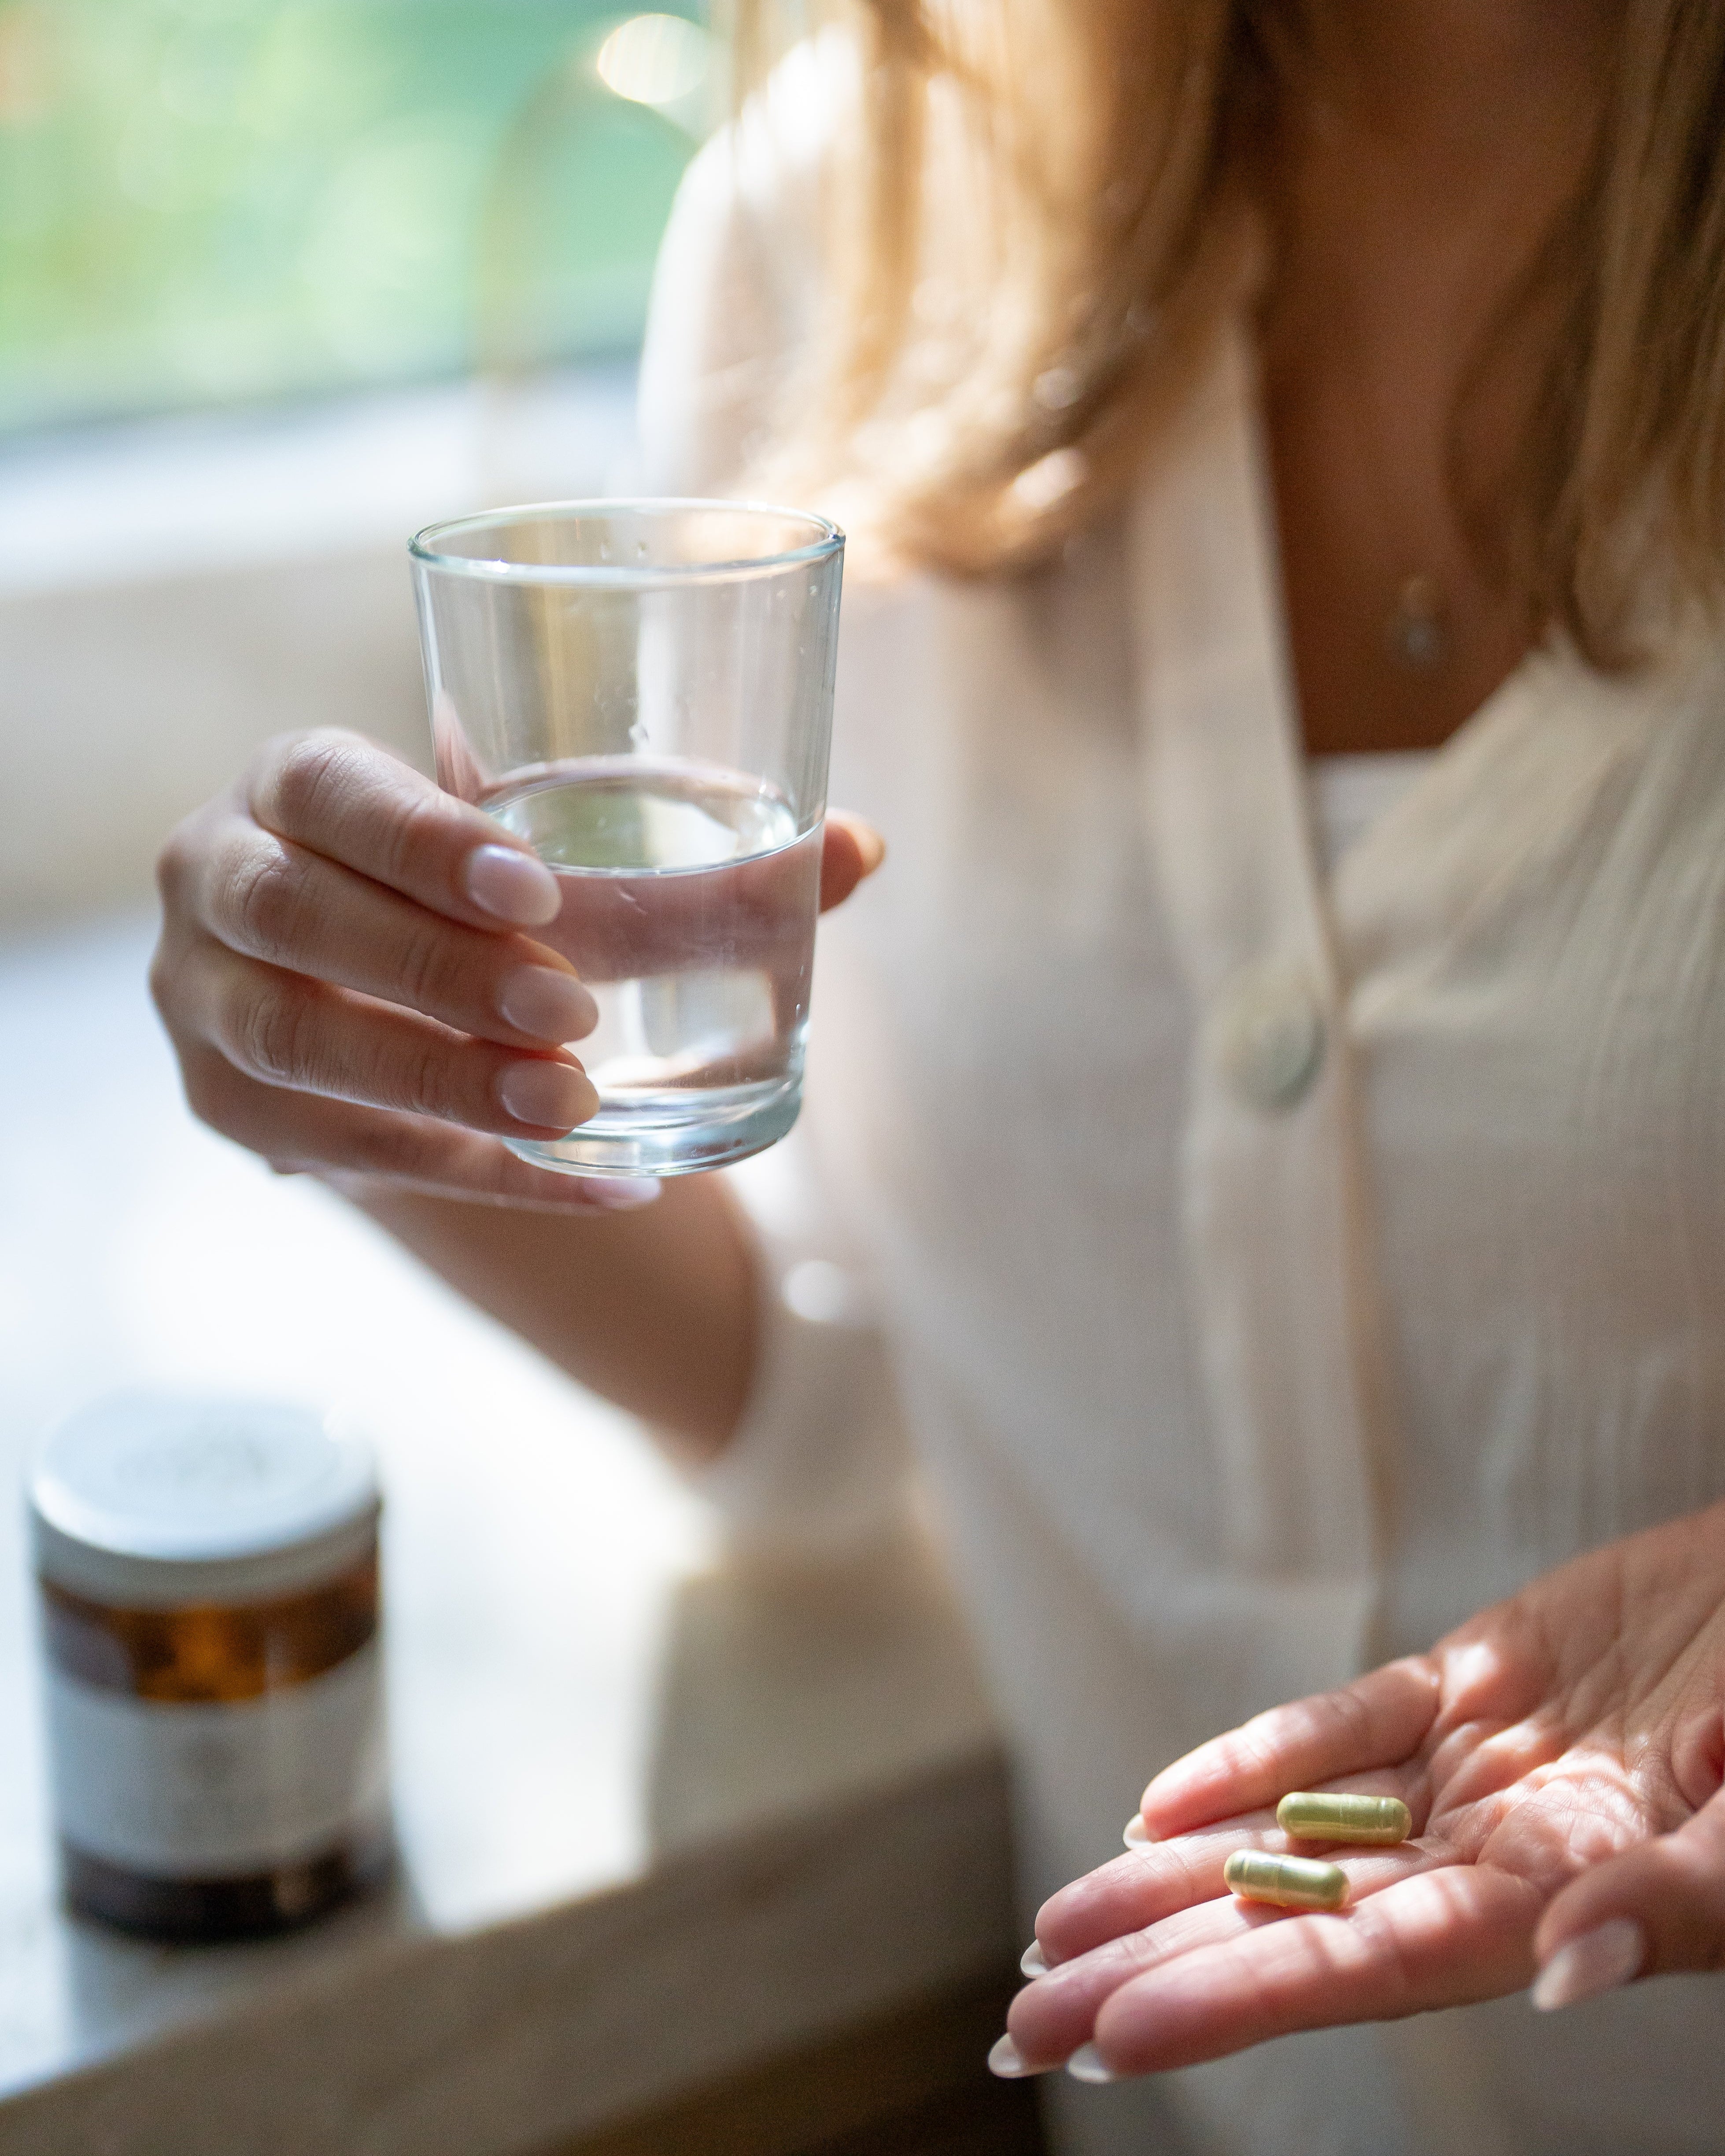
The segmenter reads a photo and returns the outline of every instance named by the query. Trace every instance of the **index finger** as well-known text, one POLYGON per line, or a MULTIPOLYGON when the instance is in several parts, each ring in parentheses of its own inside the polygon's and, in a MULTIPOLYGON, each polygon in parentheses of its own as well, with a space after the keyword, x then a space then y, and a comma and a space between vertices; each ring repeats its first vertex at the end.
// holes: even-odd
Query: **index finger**
POLYGON ((1237 1849, 1264 1847, 1276 1831, 1273 1815, 1260 1813, 1117 1856, 1057 1891, 1043 1902, 1036 1917, 1035 1934, 1051 1967, 1057 1967, 1125 1934, 1140 1932, 1192 1905, 1219 1898, 1226 1891, 1223 1875, 1226 1861, 1237 1849))
POLYGON ((1238 1929, 1230 1937, 1150 1968, 1111 1991, 1096 2013, 1094 2040, 1102 2062, 1114 2072, 1141 2073, 1197 2063, 1298 2030, 1391 2017, 1497 1996, 1527 1984, 1533 1966, 1531 1941, 1539 1912, 1539 1890, 1527 1880, 1483 1866, 1455 1865, 1424 1869, 1334 1914, 1281 1917, 1238 1929))
POLYGON ((526 844, 478 808, 444 791, 410 767, 358 735, 329 729, 280 738, 267 746, 246 783, 246 804, 256 822, 279 836, 342 865, 454 920, 475 927, 543 927, 555 917, 561 901, 556 880, 526 844))
POLYGON ((879 833, 862 819, 843 811, 829 808, 826 814, 819 891, 820 909, 824 912, 842 903, 857 886, 879 866, 885 855, 885 844, 879 833))
MULTIPOLYGON (((1040 2063, 1063 2058, 1090 2036, 1105 2004, 1115 1994, 1146 1975, 1269 1926, 1297 1922, 1285 1911, 1244 1901, 1226 1890, 1218 1866, 1209 1895, 1159 1916, 1147 1925, 1115 1934, 1070 1959, 1057 1964, 1015 1998, 1009 2014, 1010 2029, 1022 2057, 1040 2063)), ((1445 1861, 1442 1856, 1410 1847, 1347 1855, 1342 1860, 1352 1909, 1445 1861)))
POLYGON ((1158 1840, 1238 1814, 1274 1806, 1290 1790, 1310 1788, 1341 1776, 1397 1765, 1409 1758, 1431 1727, 1439 1702, 1439 1679, 1430 1658, 1420 1655, 1387 1665, 1339 1689, 1269 1710, 1176 1761, 1151 1782, 1141 1801, 1141 1815, 1151 1835, 1158 1840))
MULTIPOLYGON (((1036 1917, 1036 1937, 1050 1966, 1058 1966, 1110 1939, 1156 1924, 1182 1907, 1225 1895, 1224 1865, 1238 1849, 1309 1851, 1312 1845, 1295 1841, 1278 1826, 1274 1813, 1263 1809, 1167 1839, 1145 1843, 1062 1887, 1044 1902, 1036 1917)), ((1422 1830, 1430 1799, 1424 1768, 1408 1766, 1339 1779, 1349 1789, 1368 1784, 1372 1794, 1399 1796, 1408 1806, 1418 1829, 1422 1830)), ((1412 1837, 1393 1849, 1398 1861, 1417 1848, 1412 1837)), ((1359 1846, 1331 1845, 1352 1860, 1359 1846)))

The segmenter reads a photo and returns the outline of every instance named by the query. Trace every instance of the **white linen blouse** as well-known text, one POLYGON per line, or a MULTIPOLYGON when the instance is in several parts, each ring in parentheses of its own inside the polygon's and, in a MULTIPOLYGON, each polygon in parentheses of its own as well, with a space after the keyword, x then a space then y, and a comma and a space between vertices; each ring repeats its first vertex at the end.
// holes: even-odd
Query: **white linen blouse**
MULTIPOLYGON (((1150 1774, 1215 1731, 1438 1635, 1572 1553, 1725 1496, 1725 652, 1696 640, 1635 679, 1602 679, 1560 647, 1532 655, 1325 871, 1315 840, 1289 670, 1249 336, 1233 321, 1124 513, 1038 573, 977 584, 918 575, 846 593, 832 793, 888 835, 887 866, 822 928, 806 1114, 796 1138, 744 1174, 776 1283, 750 1415, 705 1486, 745 1536, 808 1541, 862 1532, 895 1486, 907 1430, 938 1509, 1017 1765, 1023 1910, 1110 1854, 1150 1774)), ((1725 1979, 1684 1978, 1540 2018, 1522 2000, 1285 2040, 1216 2065, 1105 2090, 1048 2083, 1062 2150, 1255 2156, 1665 2156, 1725 2148, 1725 1979)), ((721 137, 693 166, 664 244, 641 388, 651 484, 668 493, 724 491, 770 413, 811 311, 810 167, 820 130, 796 116, 772 142, 721 137)))

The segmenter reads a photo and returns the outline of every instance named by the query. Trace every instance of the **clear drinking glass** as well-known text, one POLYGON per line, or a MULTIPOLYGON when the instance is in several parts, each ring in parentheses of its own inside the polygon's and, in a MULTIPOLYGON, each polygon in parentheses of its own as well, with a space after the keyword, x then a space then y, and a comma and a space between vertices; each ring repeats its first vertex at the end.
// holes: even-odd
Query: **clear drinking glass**
POLYGON ((603 1103, 590 1121, 557 1142, 507 1141, 535 1164, 580 1174, 670 1175, 718 1167, 764 1148, 790 1128, 800 1103, 826 780, 843 546, 838 529, 815 516, 752 504, 670 500, 567 503, 505 510, 429 527, 410 542, 439 782, 530 842, 563 887, 562 911, 538 936, 571 961, 600 1004, 599 1028, 575 1046, 603 1103))

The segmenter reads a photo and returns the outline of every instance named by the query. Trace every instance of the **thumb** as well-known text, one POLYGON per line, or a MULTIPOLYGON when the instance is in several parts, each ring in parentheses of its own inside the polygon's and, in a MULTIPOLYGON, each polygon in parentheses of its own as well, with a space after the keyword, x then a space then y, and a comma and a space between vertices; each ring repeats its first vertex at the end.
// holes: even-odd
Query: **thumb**
POLYGON ((1534 2005, 1549 2010, 1653 1974, 1725 1969, 1725 1788, 1681 1827, 1638 1845, 1583 1871, 1552 1899, 1544 1912, 1533 1943, 1541 1970, 1532 1990, 1534 2005))

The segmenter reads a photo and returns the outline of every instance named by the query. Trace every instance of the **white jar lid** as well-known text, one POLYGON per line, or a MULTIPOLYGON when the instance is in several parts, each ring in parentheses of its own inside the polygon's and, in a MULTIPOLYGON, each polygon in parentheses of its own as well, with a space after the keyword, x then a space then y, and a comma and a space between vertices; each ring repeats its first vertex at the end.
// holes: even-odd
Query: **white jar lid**
POLYGON ((86 1406, 56 1429, 40 1446, 28 1479, 35 1563, 42 1576, 71 1592, 117 1606, 167 1609, 197 1603, 255 1601, 304 1590, 337 1575, 363 1556, 373 1537, 380 1503, 371 1449, 353 1433, 332 1430, 325 1415, 301 1404, 252 1397, 139 1392, 110 1396, 86 1406))

